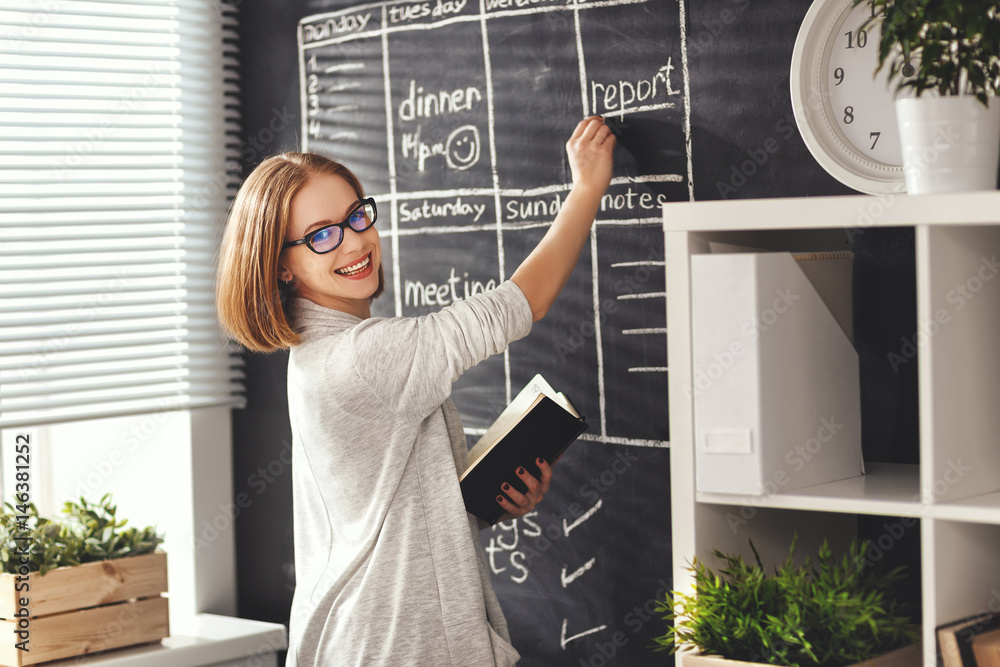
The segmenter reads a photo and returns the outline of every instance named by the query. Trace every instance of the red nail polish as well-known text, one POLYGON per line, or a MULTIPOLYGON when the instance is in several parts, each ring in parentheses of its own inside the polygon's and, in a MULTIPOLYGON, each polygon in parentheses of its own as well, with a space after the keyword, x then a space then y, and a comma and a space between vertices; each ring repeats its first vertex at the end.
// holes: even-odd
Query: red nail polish
POLYGON ((517 474, 519 475, 523 475, 525 473, 525 469, 523 467, 519 467, 517 470, 517 474))

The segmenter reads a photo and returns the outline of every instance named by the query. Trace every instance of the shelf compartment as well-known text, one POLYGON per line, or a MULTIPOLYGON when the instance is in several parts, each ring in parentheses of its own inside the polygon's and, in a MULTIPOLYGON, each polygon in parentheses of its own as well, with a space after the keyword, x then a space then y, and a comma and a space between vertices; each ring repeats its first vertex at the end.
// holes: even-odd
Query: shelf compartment
MULTIPOLYGON (((768 571, 786 560, 793 535, 797 537, 796 558, 800 559, 808 555, 814 555, 825 538, 835 551, 843 551, 858 534, 858 515, 850 514, 742 505, 739 499, 730 499, 729 504, 698 504, 696 508, 696 553, 698 559, 715 568, 719 563, 712 553, 715 548, 725 553, 738 553, 749 563, 754 562, 754 554, 749 543, 750 538, 768 571)), ((693 554, 675 554, 675 565, 687 567, 693 554)))
MULTIPOLYGON (((714 569, 722 563, 713 555, 713 550, 739 554, 747 563, 755 563, 755 558, 750 538, 767 572, 781 565, 788 556, 792 538, 796 537, 795 560, 801 563, 807 556, 814 562, 820 546, 825 539, 838 559, 853 541, 867 544, 865 555, 865 572, 873 566, 888 571, 898 566, 905 566, 907 574, 906 583, 898 589, 899 599, 912 611, 916 623, 926 622, 922 617, 924 581, 920 554, 926 520, 909 516, 873 514, 867 515, 739 505, 718 505, 698 504, 696 511, 696 557, 714 569)), ((675 554, 675 562, 687 567, 691 560, 691 554, 675 554)))
POLYGON ((998 492, 1000 485, 1000 445, 995 438, 1000 429, 1000 373, 1000 345, 996 339, 1000 326, 1000 226, 918 227, 917 232, 918 328, 913 337, 919 360, 919 406, 923 475, 920 483, 928 503, 951 503, 998 492))
POLYGON ((925 550, 932 550, 933 575, 935 594, 930 609, 934 614, 933 622, 935 627, 955 622, 974 615, 1000 612, 1000 526, 964 522, 936 520, 925 538, 929 538, 930 545, 925 543, 925 550))
POLYGON ((895 464, 867 463, 865 475, 808 487, 787 493, 776 493, 753 496, 730 494, 697 492, 696 497, 697 502, 726 505, 743 504, 753 507, 763 507, 875 515, 894 515, 912 517, 921 517, 926 513, 924 505, 920 502, 919 479, 919 466, 911 464, 895 464))

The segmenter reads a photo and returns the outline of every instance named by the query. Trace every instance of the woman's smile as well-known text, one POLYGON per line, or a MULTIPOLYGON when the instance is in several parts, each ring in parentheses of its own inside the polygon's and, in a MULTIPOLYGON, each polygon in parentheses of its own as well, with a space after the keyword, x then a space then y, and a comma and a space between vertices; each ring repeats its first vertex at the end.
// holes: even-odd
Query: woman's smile
POLYGON ((371 253, 369 253, 359 261, 346 267, 336 269, 335 273, 351 279, 358 279, 365 278, 373 272, 374 267, 371 261, 371 253))

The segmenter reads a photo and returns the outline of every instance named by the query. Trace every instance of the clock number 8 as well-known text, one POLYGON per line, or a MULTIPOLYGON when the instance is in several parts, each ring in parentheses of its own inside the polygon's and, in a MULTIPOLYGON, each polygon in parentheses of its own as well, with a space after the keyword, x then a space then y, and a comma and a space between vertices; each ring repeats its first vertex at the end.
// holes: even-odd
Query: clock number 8
POLYGON ((844 110, 844 124, 851 124, 854 120, 854 116, 853 112, 854 112, 853 106, 847 106, 844 110))

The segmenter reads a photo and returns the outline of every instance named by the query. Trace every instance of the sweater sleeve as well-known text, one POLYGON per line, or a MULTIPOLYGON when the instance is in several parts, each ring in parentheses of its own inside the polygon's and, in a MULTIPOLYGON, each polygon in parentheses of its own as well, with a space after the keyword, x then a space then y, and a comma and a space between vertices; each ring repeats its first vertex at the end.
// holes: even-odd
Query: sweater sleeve
POLYGON ((527 299, 515 283, 507 280, 497 288, 454 303, 427 316, 368 320, 351 330, 351 353, 356 370, 375 396, 392 412, 423 418, 449 397, 453 384, 462 372, 493 355, 501 352, 512 342, 528 334, 532 324, 532 315, 527 299))

